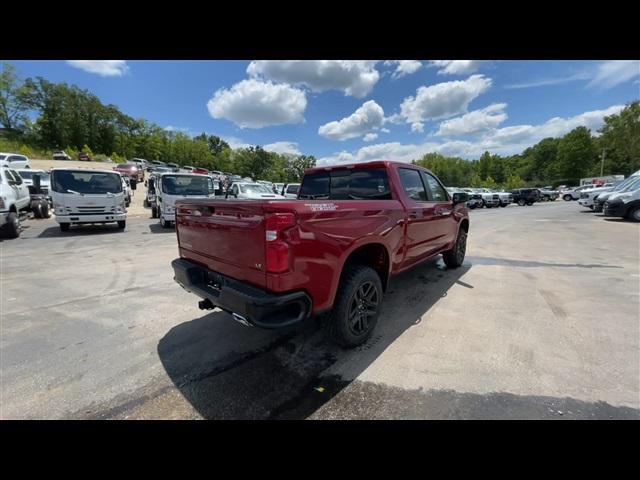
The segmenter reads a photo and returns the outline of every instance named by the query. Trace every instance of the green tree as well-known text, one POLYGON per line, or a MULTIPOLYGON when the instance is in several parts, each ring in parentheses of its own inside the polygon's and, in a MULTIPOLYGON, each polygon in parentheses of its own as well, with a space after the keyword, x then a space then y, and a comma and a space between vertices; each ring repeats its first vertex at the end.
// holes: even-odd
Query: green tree
MULTIPOLYGON (((600 136, 598 140, 598 155, 605 149, 605 173, 628 175, 640 169, 640 101, 635 101, 625 106, 618 114, 605 117, 603 127, 599 130, 600 136)), ((598 169, 594 174, 600 174, 598 169)))
POLYGON ((31 107, 30 98, 31 89, 29 85, 19 81, 13 65, 6 63, 2 63, 0 67, 0 123, 5 129, 19 131, 23 128, 28 118, 27 114, 31 107))
POLYGON ((559 141, 558 150, 558 175, 564 178, 578 178, 586 176, 594 163, 596 156, 594 145, 590 132, 586 127, 577 127, 567 134, 559 141))
POLYGON ((316 160, 314 156, 300 155, 296 155, 296 156, 288 160, 285 168, 287 173, 290 178, 286 180, 293 181, 301 181, 305 170, 316 166, 316 160))
POLYGON ((490 176, 487 176, 485 180, 482 183, 482 187, 492 189, 496 189, 498 186, 497 182, 490 176))
POLYGON ((504 184, 504 188, 507 190, 517 189, 518 188, 522 188, 525 184, 524 180, 519 176, 515 174, 510 174, 507 178, 504 184))

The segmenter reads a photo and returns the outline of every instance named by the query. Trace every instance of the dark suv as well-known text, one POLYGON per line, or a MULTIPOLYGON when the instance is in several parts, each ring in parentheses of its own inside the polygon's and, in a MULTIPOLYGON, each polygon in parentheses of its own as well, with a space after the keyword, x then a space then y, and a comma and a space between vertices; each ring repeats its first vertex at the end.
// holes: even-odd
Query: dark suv
POLYGON ((526 189, 519 189, 511 190, 513 197, 513 202, 518 204, 520 207, 525 205, 530 206, 535 202, 540 200, 540 192, 536 189, 524 188, 526 189))

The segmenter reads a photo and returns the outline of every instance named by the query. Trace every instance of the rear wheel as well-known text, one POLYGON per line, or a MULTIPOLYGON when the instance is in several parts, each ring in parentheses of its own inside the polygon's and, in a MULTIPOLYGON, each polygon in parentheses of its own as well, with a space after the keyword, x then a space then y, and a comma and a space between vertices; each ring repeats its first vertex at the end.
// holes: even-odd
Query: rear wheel
POLYGON ((145 198, 143 202, 143 206, 146 208, 148 208, 150 206, 148 200, 145 198))
POLYGON ((12 212, 7 215, 6 222, 7 222, 4 227, 3 230, 5 234, 8 238, 19 238, 21 228, 19 216, 14 212, 12 212))
POLYGON ((563 196, 563 200, 567 201, 571 201, 572 200, 572 196, 568 194, 567 194, 563 196))
POLYGON ((337 343, 345 347, 354 347, 363 343, 370 337, 376 325, 383 296, 382 284, 376 271, 369 267, 360 265, 354 265, 345 267, 332 311, 328 315, 325 321, 325 327, 330 338, 337 343))
POLYGON ((503 208, 508 206, 508 204, 507 203, 503 203, 499 206, 503 207, 503 208))
POLYGON ((157 206, 153 205, 151 209, 152 218, 157 218, 158 216, 158 211, 157 206))
POLYGON ((41 212, 42 218, 50 218, 51 215, 48 202, 46 200, 42 200, 44 201, 41 201, 41 212))
POLYGON ((162 228, 170 228, 171 226, 171 222, 164 219, 164 217, 160 217, 160 223, 162 228))
POLYGON ((456 268, 462 265, 466 252, 467 232, 461 228, 458 233, 453 249, 443 253, 443 259, 445 263, 448 268, 456 268))
POLYGON ((519 199, 517 202, 519 206, 524 206, 526 203, 527 202, 523 199, 519 199))
POLYGON ((70 224, 68 223, 60 223, 60 227, 61 231, 65 232, 69 230, 70 226, 70 224))

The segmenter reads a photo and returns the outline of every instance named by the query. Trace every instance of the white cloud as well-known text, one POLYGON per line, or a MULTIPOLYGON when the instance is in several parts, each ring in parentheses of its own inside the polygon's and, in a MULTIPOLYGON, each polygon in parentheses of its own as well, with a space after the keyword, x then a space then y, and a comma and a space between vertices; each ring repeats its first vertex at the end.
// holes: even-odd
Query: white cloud
POLYGON ((422 62, 415 60, 397 60, 395 61, 385 61, 383 65, 390 66, 396 65, 396 68, 392 75, 392 79, 400 78, 407 75, 412 74, 419 70, 422 66, 422 62))
POLYGON ((445 82, 429 86, 422 86, 417 89, 415 97, 406 97, 400 107, 402 116, 412 127, 412 131, 422 131, 423 121, 442 119, 466 112, 469 103, 478 96, 490 88, 492 80, 482 75, 474 75, 465 80, 445 82))
POLYGON ((504 110, 508 105, 504 103, 492 104, 482 109, 473 111, 461 116, 442 122, 436 135, 441 136, 455 136, 481 133, 495 128, 500 124, 505 121, 508 117, 504 110))
POLYGON ((363 138, 363 139, 365 142, 369 142, 374 140, 377 139, 378 135, 377 133, 367 133, 363 138))
POLYGON ((247 148, 251 146, 253 146, 252 145, 239 138, 231 136, 229 137, 219 137, 223 140, 233 149, 247 148))
POLYGON ((386 133, 390 133, 390 130, 387 128, 381 128, 381 132, 386 133))
POLYGON ((369 94, 379 79, 379 72, 374 68, 377 61, 325 60, 303 60, 299 61, 293 60, 284 61, 274 60, 263 60, 259 61, 252 61, 247 68, 247 73, 253 77, 262 77, 271 79, 275 81, 298 85, 304 85, 316 92, 321 92, 329 90, 341 90, 347 95, 362 98, 369 94))
POLYGON ((398 142, 393 142, 370 145, 360 148, 354 153, 343 151, 327 157, 323 157, 318 160, 318 165, 326 165, 366 161, 378 159, 387 159, 408 162, 412 160, 421 158, 424 154, 432 152, 450 156, 458 156, 464 158, 477 158, 485 151, 503 155, 510 155, 522 152, 526 148, 547 137, 559 137, 579 126, 585 126, 593 131, 599 128, 603 123, 603 117, 620 112, 624 105, 616 105, 606 109, 586 112, 572 117, 564 118, 556 117, 538 125, 517 125, 491 130, 475 141, 462 141, 428 142, 420 144, 402 144, 398 142))
POLYGON ((271 82, 264 82, 254 79, 248 79, 235 84, 230 89, 220 88, 209 101, 207 105, 210 115, 214 118, 224 118, 233 122, 242 128, 261 128, 266 126, 299 123, 304 121, 303 115, 307 102, 305 93, 301 90, 297 89, 285 84, 275 84, 271 82))
POLYGON ((264 150, 280 154, 301 155, 301 151, 299 150, 297 142, 284 141, 280 141, 265 145, 262 147, 264 150))
POLYGON ((174 132, 179 132, 186 133, 190 132, 190 129, 186 127, 178 127, 170 125, 165 127, 164 128, 165 131, 174 132))
POLYGON ((362 136, 374 129, 381 127, 384 121, 384 109, 373 100, 369 100, 356 110, 353 114, 338 121, 333 121, 319 127, 318 133, 327 138, 335 140, 345 140, 362 136))
POLYGON ((129 68, 124 60, 68 60, 67 63, 74 67, 88 72, 97 74, 104 77, 109 76, 121 76, 128 72, 129 68))
POLYGON ((438 68, 438 75, 464 75, 474 73, 480 68, 482 61, 476 60, 436 60, 430 62, 429 66, 438 68))
POLYGON ((554 85, 567 83, 575 81, 589 79, 590 75, 586 72, 578 72, 578 73, 570 75, 566 77, 550 78, 541 79, 523 83, 505 85, 504 88, 507 89, 517 89, 537 87, 554 85))
POLYGON ((636 77, 640 76, 640 61, 634 60, 625 60, 623 61, 615 60, 601 63, 597 68, 595 75, 587 86, 592 87, 605 89, 614 87, 620 84, 628 81, 636 77))

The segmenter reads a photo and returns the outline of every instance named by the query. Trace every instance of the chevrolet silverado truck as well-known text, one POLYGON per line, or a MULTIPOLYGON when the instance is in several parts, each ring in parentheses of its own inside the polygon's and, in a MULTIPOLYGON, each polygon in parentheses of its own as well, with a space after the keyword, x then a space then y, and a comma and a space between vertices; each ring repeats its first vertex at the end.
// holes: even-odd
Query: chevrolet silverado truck
POLYGON ((172 262, 175 281, 188 291, 201 298, 200 309, 221 308, 242 324, 266 328, 277 328, 297 323, 311 316, 320 316, 330 337, 341 346, 353 347, 365 342, 375 328, 383 298, 391 277, 441 253, 448 268, 458 268, 464 261, 469 223, 466 192, 459 192, 449 195, 443 185, 430 171, 415 165, 390 161, 375 161, 366 163, 306 169, 297 199, 274 200, 208 199, 179 199, 176 203, 176 230, 180 257, 172 262))

